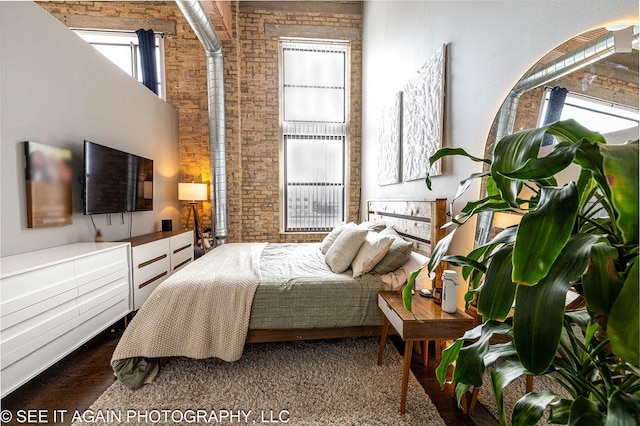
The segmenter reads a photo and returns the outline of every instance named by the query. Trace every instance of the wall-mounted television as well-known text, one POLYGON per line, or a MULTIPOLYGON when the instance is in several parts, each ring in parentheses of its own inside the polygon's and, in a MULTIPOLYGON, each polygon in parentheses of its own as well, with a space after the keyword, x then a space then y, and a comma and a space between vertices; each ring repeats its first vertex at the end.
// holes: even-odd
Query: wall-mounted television
POLYGON ((84 140, 84 213, 88 215, 93 214, 102 214, 153 210, 153 160, 84 140))

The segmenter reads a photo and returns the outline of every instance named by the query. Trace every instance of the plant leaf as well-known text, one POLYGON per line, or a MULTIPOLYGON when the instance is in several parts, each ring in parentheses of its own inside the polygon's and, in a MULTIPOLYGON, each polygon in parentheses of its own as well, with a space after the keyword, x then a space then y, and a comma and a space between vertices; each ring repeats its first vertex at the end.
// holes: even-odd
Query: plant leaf
POLYGON ((455 392, 456 398, 458 405, 458 407, 461 407, 461 401, 467 392, 469 390, 470 386, 463 383, 457 383, 455 387, 455 392))
POLYGON ((515 404, 512 415, 512 424, 517 425, 533 425, 537 423, 544 413, 544 411, 551 402, 558 397, 555 393, 548 391, 542 391, 540 392, 530 392, 523 397, 515 404))
POLYGON ((613 352, 624 360, 636 366, 640 365, 640 331, 639 320, 640 316, 639 283, 639 276, 638 259, 635 258, 623 286, 610 311, 607 326, 607 332, 611 342, 611 347, 613 352))
POLYGON ((519 169, 515 171, 507 173, 501 173, 506 177, 524 180, 539 180, 549 178, 563 170, 571 164, 582 141, 574 144, 568 142, 564 142, 554 145, 553 151, 544 157, 536 158, 532 158, 526 161, 524 165, 519 169))
MULTIPOLYGON (((491 160, 487 159, 479 158, 469 154, 464 149, 460 148, 449 148, 445 147, 437 150, 429 159, 429 164, 434 164, 434 162, 446 156, 460 155, 467 157, 473 161, 478 162, 483 162, 491 164, 491 160)), ((429 175, 426 176, 425 182, 428 189, 431 190, 431 179, 429 175)))
POLYGON ((573 425, 587 425, 591 426, 604 424, 605 418, 601 412, 596 402, 588 399, 583 396, 578 396, 574 401, 571 407, 568 424, 573 425))
POLYGON ((636 395, 624 393, 625 392, 615 391, 609 399, 608 404, 606 424, 608 426, 618 426, 622 425, 635 426, 640 424, 640 397, 636 395))
POLYGON ((479 295, 477 309, 479 314, 486 318, 501 321, 507 318, 512 308, 517 286, 512 281, 512 256, 513 248, 510 246, 506 246, 499 251, 493 256, 486 274, 485 283, 479 295))
POLYGON ((419 275, 423 268, 420 268, 412 273, 407 283, 402 291, 402 298, 404 307, 410 312, 412 312, 412 290, 414 289, 415 281, 418 275, 419 275))
POLYGON ((434 248, 430 259, 428 263, 428 269, 429 273, 433 273, 440 263, 442 259, 448 251, 449 247, 457 229, 457 227, 447 235, 441 239, 437 242, 434 248))
POLYGON ((637 244, 639 229, 638 221, 639 191, 639 181, 638 177, 639 167, 639 157, 638 142, 620 145, 600 145, 600 151, 603 157, 603 169, 607 183, 611 191, 611 201, 617 213, 616 222, 625 244, 637 244))
POLYGON ((498 419, 501 425, 507 425, 507 419, 504 407, 503 392, 505 387, 522 375, 527 373, 527 371, 520 362, 514 361, 506 361, 506 362, 494 368, 491 372, 491 382, 498 410, 498 419))
POLYGON ((550 410, 549 423, 564 424, 568 424, 571 407, 573 401, 566 399, 560 399, 559 401, 553 402, 549 404, 550 410))
POLYGON ((481 334, 483 325, 479 325, 465 332, 465 334, 451 345, 441 352, 441 361, 436 370, 436 377, 442 387, 446 382, 446 376, 448 367, 456 361, 460 350, 465 342, 465 341, 477 339, 481 334))
POLYGON ((489 172, 481 172, 479 173, 473 173, 467 178, 460 182, 457 192, 453 198, 452 202, 459 198, 460 196, 464 194, 471 184, 473 180, 487 176, 489 176, 489 172))
POLYGON ((522 180, 507 178, 505 174, 518 170, 530 159, 537 157, 547 126, 542 128, 530 129, 514 133, 506 136, 497 143, 494 149, 491 167, 491 175, 502 197, 508 205, 515 208, 519 208, 516 199, 522 188, 523 184, 522 180))
POLYGON ((566 294, 571 285, 579 279, 585 270, 588 262, 592 245, 600 238, 596 235, 582 234, 575 234, 570 239, 556 260, 544 279, 534 286, 521 286, 517 289, 513 323, 514 327, 514 342, 520 359, 524 366, 534 374, 541 374, 546 371, 553 359, 557 349, 563 325, 564 311, 566 294))
POLYGON ((456 366, 453 373, 453 380, 457 382, 461 382, 478 387, 482 386, 482 382, 485 369, 484 358, 489 350, 489 341, 494 334, 508 334, 511 330, 511 325, 490 320, 481 325, 481 334, 477 341, 467 346, 461 348, 458 354, 456 366))
POLYGON ((604 314, 608 314, 623 285, 623 280, 616 270, 615 263, 618 256, 618 251, 607 242, 598 242, 592 246, 591 254, 591 258, 588 269, 582 279, 584 294, 587 301, 588 308, 593 312, 604 314))
MULTIPOLYGON (((565 120, 556 122, 542 127, 520 131, 507 136, 500 140, 495 146, 490 170, 491 174, 500 193, 506 202, 513 207, 518 207, 516 199, 522 188, 523 181, 519 179, 512 179, 504 176, 520 169, 529 161, 537 159, 545 133, 553 135, 559 143, 565 142, 576 143, 581 139, 585 138, 589 141, 596 143, 604 143, 604 139, 601 135, 582 126, 574 120, 565 120)), ((575 156, 579 156, 580 148, 575 156)))
POLYGON ((572 232, 578 209, 579 197, 574 183, 570 182, 562 188, 548 187, 543 187, 540 202, 536 210, 524 215, 519 225, 513 255, 513 274, 512 278, 515 283, 533 285, 545 277, 560 252, 567 242, 572 232))

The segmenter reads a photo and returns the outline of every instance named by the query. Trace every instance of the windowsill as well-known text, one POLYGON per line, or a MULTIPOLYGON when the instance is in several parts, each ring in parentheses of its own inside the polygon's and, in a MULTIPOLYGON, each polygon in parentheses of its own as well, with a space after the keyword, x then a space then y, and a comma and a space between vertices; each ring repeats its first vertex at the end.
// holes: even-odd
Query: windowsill
POLYGON ((310 231, 306 232, 296 231, 281 231, 280 230, 279 235, 283 236, 292 235, 325 235, 329 233, 331 231, 310 231))

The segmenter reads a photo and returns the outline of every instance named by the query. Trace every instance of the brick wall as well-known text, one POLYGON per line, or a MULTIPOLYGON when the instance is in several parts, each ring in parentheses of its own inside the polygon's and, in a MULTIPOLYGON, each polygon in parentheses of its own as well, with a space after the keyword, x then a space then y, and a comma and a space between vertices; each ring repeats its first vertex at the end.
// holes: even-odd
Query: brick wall
MULTIPOLYGON (((279 166, 278 37, 265 34, 265 25, 271 24, 328 27, 355 29, 359 35, 362 29, 362 15, 347 14, 256 9, 238 6, 238 2, 231 2, 232 37, 222 37, 225 68, 225 96, 227 185, 229 216, 228 225, 229 241, 319 241, 323 235, 279 234, 279 166)), ((210 182, 206 84, 206 68, 204 50, 174 2, 99 2, 39 2, 41 6, 61 19, 69 15, 110 17, 141 20, 156 19, 175 23, 175 34, 166 34, 165 39, 166 100, 180 113, 180 181, 210 182)), ((349 131, 350 178, 349 195, 349 220, 358 220, 360 199, 361 105, 361 40, 357 37, 351 44, 351 125, 349 131)), ((205 202, 200 206, 204 225, 211 225, 211 203, 205 202)), ((183 222, 188 214, 188 205, 183 208, 183 222)))
MULTIPOLYGON (((362 24, 362 15, 278 11, 241 7, 236 14, 236 41, 238 48, 239 110, 240 132, 236 136, 241 140, 236 146, 241 152, 230 153, 241 165, 239 172, 241 179, 231 183, 234 193, 240 197, 232 202, 241 204, 241 216, 230 218, 233 237, 245 241, 301 241, 320 240, 323 235, 280 234, 279 155, 280 144, 279 123, 279 75, 278 71, 279 39, 277 35, 269 35, 265 29, 268 25, 298 25, 356 29, 361 34, 362 24)), ((350 168, 349 207, 349 220, 357 220, 360 198, 361 134, 361 40, 352 40, 351 45, 351 99, 349 141, 350 168)))

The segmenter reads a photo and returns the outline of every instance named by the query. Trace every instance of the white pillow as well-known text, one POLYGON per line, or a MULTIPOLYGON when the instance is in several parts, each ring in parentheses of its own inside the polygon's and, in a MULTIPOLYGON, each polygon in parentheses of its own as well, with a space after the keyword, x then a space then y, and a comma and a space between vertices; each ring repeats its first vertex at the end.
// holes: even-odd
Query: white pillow
POLYGON ((410 258, 403 266, 392 272, 386 274, 380 275, 380 277, 385 285, 385 290, 400 290, 403 285, 407 283, 412 273, 423 266, 423 269, 416 279, 415 289, 432 288, 432 286, 426 266, 429 262, 429 258, 413 251, 410 258))
POLYGON ((373 231, 369 231, 364 242, 363 242, 351 264, 353 271, 353 277, 356 278, 367 273, 373 269, 386 254, 394 240, 394 237, 381 235, 373 231))
POLYGON ((335 227, 323 240, 320 247, 322 254, 326 254, 328 250, 335 241, 339 234, 347 228, 347 226, 356 225, 352 222, 348 224, 341 224, 335 227))
POLYGON ((340 233, 325 255, 325 261, 334 273, 341 273, 347 270, 350 266, 352 261, 355 257, 360 247, 365 240, 369 231, 356 225, 348 227, 340 233))
POLYGON ((364 227, 372 231, 379 232, 383 231, 386 227, 385 223, 379 222, 368 221, 364 221, 359 224, 359 226, 364 227))

